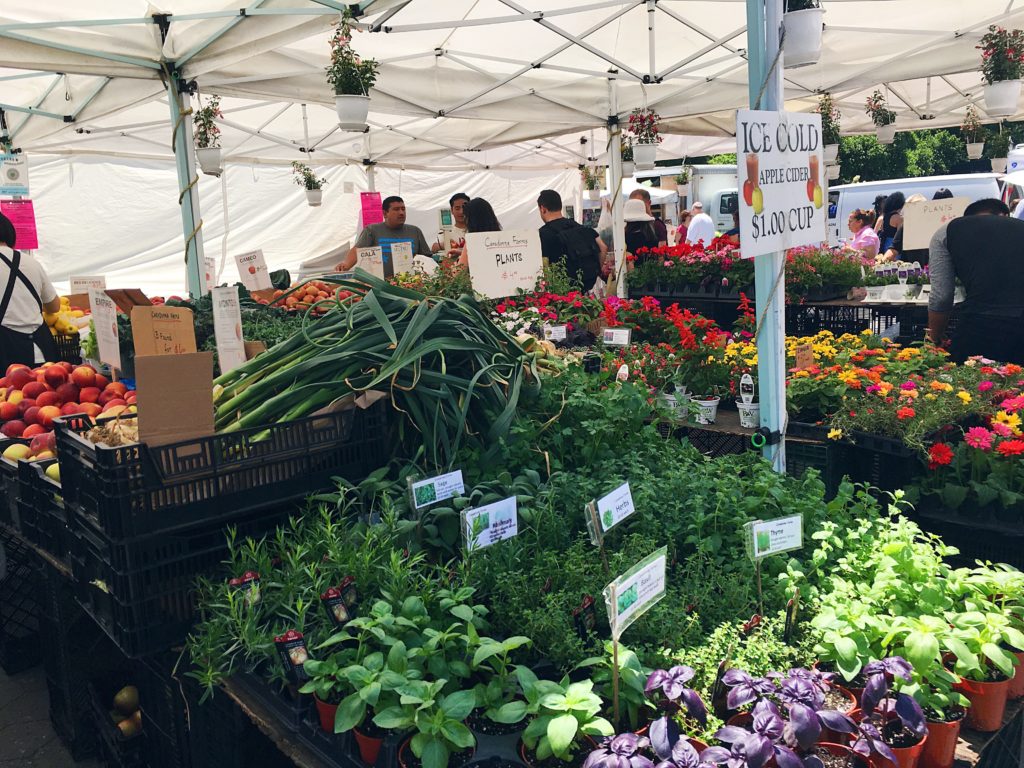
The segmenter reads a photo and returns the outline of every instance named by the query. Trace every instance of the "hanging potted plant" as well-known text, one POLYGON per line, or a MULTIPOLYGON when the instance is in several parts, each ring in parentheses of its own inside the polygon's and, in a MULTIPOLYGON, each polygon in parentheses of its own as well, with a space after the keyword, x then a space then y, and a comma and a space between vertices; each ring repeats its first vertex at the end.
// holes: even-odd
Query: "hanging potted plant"
POLYGON ((961 132, 966 144, 967 155, 970 160, 976 160, 982 158, 985 145, 984 141, 985 131, 981 123, 977 112, 973 105, 968 105, 961 128, 961 132))
POLYGON ((325 178, 318 178, 309 166, 294 160, 292 166, 296 184, 304 188, 309 206, 314 207, 320 206, 322 202, 322 186, 328 182, 325 178))
POLYGON ((624 136, 621 145, 622 173, 622 178, 631 178, 634 174, 635 170, 634 153, 632 138, 628 136, 624 136))
POLYGON ((369 90, 375 83, 378 73, 379 63, 372 59, 361 59, 351 46, 352 27, 350 13, 346 8, 330 40, 331 52, 331 63, 326 69, 328 83, 334 88, 336 109, 341 130, 363 132, 366 128, 366 123, 369 107, 369 90))
POLYGON ((681 172, 674 177, 677 195, 681 199, 685 197, 688 198, 690 194, 690 173, 689 169, 684 167, 681 172))
POLYGON ((896 119, 895 113, 889 109, 884 94, 876 89, 866 101, 866 112, 871 118, 876 128, 877 141, 882 144, 891 144, 894 140, 896 129, 895 123, 896 119))
POLYGON ((658 122, 660 118, 657 112, 648 107, 633 109, 629 117, 628 130, 635 139, 633 155, 638 169, 647 170, 654 168, 657 152, 657 146, 663 140, 658 132, 658 122))
POLYGON ((212 95, 205 106, 200 105, 193 118, 194 128, 194 139, 197 160, 203 173, 209 175, 219 177, 222 172, 221 162, 220 131, 216 124, 215 119, 223 117, 219 108, 220 96, 212 95))
POLYGON ((824 12, 817 0, 787 0, 785 12, 783 16, 784 40, 784 61, 786 69, 817 63, 820 57, 822 45, 823 16, 824 12))
POLYGON ((992 172, 1003 173, 1006 171, 1008 155, 1011 144, 1011 140, 1009 134, 1001 131, 991 135, 988 139, 984 148, 984 153, 990 160, 992 172))
POLYGON ((827 92, 820 96, 817 112, 821 115, 823 150, 824 162, 829 166, 837 164, 840 138, 840 122, 841 114, 831 94, 827 92))
POLYGON ((592 200, 599 200, 601 195, 600 184, 600 179, 598 173, 587 166, 583 166, 581 170, 582 180, 583 185, 586 191, 586 198, 592 200))
POLYGON ((992 117, 1009 117, 1016 113, 1021 90, 1021 77, 1024 70, 1024 30, 1008 30, 991 24, 977 47, 982 51, 982 74, 985 81, 984 92, 986 112, 992 117))

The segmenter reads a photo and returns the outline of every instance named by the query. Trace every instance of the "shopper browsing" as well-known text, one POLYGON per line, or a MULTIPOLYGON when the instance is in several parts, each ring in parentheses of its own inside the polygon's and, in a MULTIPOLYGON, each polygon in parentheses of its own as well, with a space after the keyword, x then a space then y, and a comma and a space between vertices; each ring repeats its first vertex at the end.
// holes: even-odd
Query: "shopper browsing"
POLYGON ((539 230, 543 257, 551 264, 563 264, 569 277, 580 281, 583 291, 588 292, 594 290, 608 248, 595 230, 564 217, 562 213, 562 201, 558 192, 553 190, 543 190, 538 197, 538 211, 544 223, 539 230))
POLYGON ((385 277, 393 275, 393 265, 391 255, 391 248, 394 243, 407 242, 412 245, 413 255, 431 256, 432 251, 419 227, 406 224, 407 213, 405 204, 400 196, 389 196, 382 201, 384 221, 366 226, 344 260, 335 268, 338 272, 350 271, 357 263, 357 249, 377 246, 381 246, 385 277))
MULTIPOLYGON (((625 224, 625 246, 627 253, 636 255, 640 249, 652 249, 661 244, 653 224, 654 218, 645 208, 641 199, 631 198, 626 201, 623 210, 623 216, 625 224)), ((644 260, 641 255, 639 261, 644 260)))
POLYGON ((706 246, 710 244, 714 238, 715 234, 715 230, 714 223, 710 216, 704 212, 704 208, 702 202, 698 201, 693 204, 691 212, 692 216, 686 234, 686 242, 692 244, 701 243, 706 246))
POLYGON ((629 200, 642 200, 647 214, 658 240, 657 246, 666 246, 668 238, 667 227, 664 222, 653 214, 650 194, 648 190, 643 188, 638 188, 629 195, 629 200))
POLYGON ((465 244, 465 236, 467 232, 465 207, 470 201, 470 197, 464 193, 456 193, 450 198, 449 203, 452 216, 452 226, 443 228, 442 236, 443 242, 439 240, 433 246, 433 251, 443 251, 449 257, 460 257, 465 244))
MULTIPOLYGON (((500 231, 502 228, 490 203, 485 198, 475 198, 465 204, 465 220, 468 233, 475 233, 500 231)), ((464 246, 459 257, 459 264, 468 267, 470 254, 468 248, 464 246)))
POLYGON ((60 309, 60 300, 44 270, 31 255, 14 250, 16 243, 16 232, 11 221, 0 213, 0 285, 3 291, 0 295, 0 370, 6 371, 9 365, 16 363, 32 366, 40 362, 57 360, 58 352, 55 341, 42 318, 42 312, 55 313, 60 309))

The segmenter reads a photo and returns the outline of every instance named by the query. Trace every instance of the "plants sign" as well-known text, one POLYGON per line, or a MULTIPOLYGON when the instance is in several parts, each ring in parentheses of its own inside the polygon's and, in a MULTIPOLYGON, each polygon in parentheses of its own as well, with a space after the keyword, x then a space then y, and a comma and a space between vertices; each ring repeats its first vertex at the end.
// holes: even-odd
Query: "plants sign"
POLYGON ((929 248, 932 237, 939 228, 953 219, 961 216, 971 200, 968 198, 956 197, 952 198, 906 203, 903 209, 904 223, 903 222, 904 236, 903 246, 905 250, 929 248))
POLYGON ((753 559, 757 560, 770 555, 798 549, 802 546, 802 515, 794 515, 769 521, 756 521, 745 524, 748 552, 753 559))
POLYGON ((437 502, 443 501, 466 493, 461 469, 455 471, 418 481, 409 480, 411 502, 415 509, 421 509, 437 502))
POLYGON ((667 547, 662 547, 639 562, 605 588, 603 594, 606 604, 613 639, 617 641, 626 628, 661 599, 665 595, 667 547))
POLYGON ((463 511, 461 518, 466 551, 473 551, 516 536, 518 532, 517 499, 513 496, 484 506, 463 511))
POLYGON ((475 233, 467 234, 466 241, 471 282, 474 290, 488 298, 501 298, 514 295, 520 290, 533 291, 542 271, 542 260, 539 231, 534 229, 475 233))
POLYGON ((748 258, 799 246, 819 243, 826 239, 827 198, 822 151, 821 115, 816 114, 739 110, 737 114, 737 145, 738 181, 742 182, 738 205, 742 257, 748 258))

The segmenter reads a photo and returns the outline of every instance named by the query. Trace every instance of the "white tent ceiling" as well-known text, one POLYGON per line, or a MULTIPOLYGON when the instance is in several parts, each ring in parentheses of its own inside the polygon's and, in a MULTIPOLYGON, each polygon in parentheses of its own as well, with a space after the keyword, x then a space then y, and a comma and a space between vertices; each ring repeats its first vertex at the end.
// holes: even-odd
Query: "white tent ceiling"
MULTIPOLYGON (((569 166, 603 155, 606 115, 646 104, 659 110, 670 133, 711 137, 699 140, 670 136, 661 154, 668 158, 727 149, 735 110, 748 102, 743 0, 531 0, 528 8, 513 0, 366 0, 354 46, 361 54, 382 61, 367 135, 339 132, 325 78, 330 27, 343 6, 335 0, 250 0, 243 9, 227 0, 163 0, 157 7, 138 0, 0 0, 0 104, 7 112, 15 144, 27 150, 167 157, 171 152, 163 69, 172 61, 205 92, 224 96, 224 144, 228 162, 285 162, 302 158, 307 146, 314 164, 341 164, 366 160, 406 167, 569 166), (579 138, 593 135, 593 143, 581 148, 579 138), (153 15, 170 13, 164 26, 153 15)), ((884 83, 901 129, 959 124, 966 104, 980 101, 977 41, 990 23, 1024 27, 1024 9, 1015 9, 1016 0, 823 0, 826 24, 821 62, 784 73, 788 108, 810 109, 818 91, 833 91, 843 110, 844 132, 870 130, 863 106, 865 94, 884 83)))

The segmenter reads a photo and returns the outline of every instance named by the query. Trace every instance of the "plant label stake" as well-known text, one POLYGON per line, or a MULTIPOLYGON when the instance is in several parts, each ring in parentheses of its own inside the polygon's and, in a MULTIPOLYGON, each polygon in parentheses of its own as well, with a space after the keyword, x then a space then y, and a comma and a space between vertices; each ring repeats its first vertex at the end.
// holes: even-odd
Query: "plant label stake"
POLYGON ((586 520, 586 527, 592 544, 598 547, 606 577, 610 577, 610 568, 604 546, 604 540, 603 533, 599 519, 599 515, 594 501, 590 501, 585 508, 586 520))
POLYGON ((602 341, 607 346, 628 346, 631 340, 632 328, 604 328, 602 335, 602 341))
POLYGON ((550 341, 565 341, 567 337, 567 329, 565 325, 554 325, 544 324, 543 327, 544 339, 550 341))
POLYGON ((464 510, 461 515, 462 527, 465 547, 468 553, 489 546, 499 541, 514 537, 518 534, 517 501, 515 495, 497 502, 473 509, 464 510))
POLYGON ((793 597, 787 602, 785 628, 784 631, 784 641, 787 643, 791 642, 795 630, 800 600, 800 590, 796 589, 793 597))
POLYGON ((420 480, 409 477, 408 483, 410 502, 414 509, 419 510, 438 502, 444 501, 457 496, 465 495, 465 489, 462 470, 456 470, 448 473, 420 480))
POLYGON ((628 480, 608 494, 589 503, 586 509, 588 514, 587 525, 591 538, 592 543, 600 547, 602 559, 605 565, 606 575, 610 575, 604 544, 604 534, 620 522, 636 512, 628 480))
POLYGON ((748 405, 752 403, 754 398, 755 392, 754 384, 752 376, 748 373, 744 373, 739 382, 739 391, 742 404, 748 405))
POLYGON ((659 601, 665 594, 667 547, 662 547, 639 562, 609 584, 603 591, 613 642, 613 709, 614 725, 618 728, 619 716, 619 681, 618 642, 624 630, 659 601))
POLYGON ((755 571, 760 610, 763 615, 763 598, 761 578, 761 560, 767 556, 802 548, 802 515, 798 514, 769 521, 749 521, 744 527, 748 555, 755 563, 755 571))
POLYGON ((814 356, 812 344, 803 344, 796 347, 795 352, 795 368, 801 370, 813 367, 814 363, 814 356))

